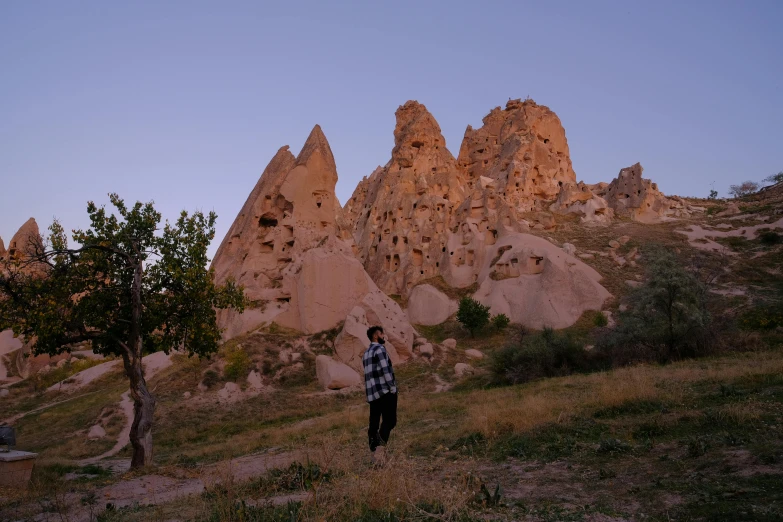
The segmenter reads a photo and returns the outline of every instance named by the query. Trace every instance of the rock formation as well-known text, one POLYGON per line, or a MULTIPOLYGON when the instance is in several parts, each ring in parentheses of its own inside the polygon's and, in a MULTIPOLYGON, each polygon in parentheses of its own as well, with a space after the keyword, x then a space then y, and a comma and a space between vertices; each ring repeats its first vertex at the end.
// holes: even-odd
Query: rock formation
POLYGON ((529 100, 509 100, 504 110, 497 106, 483 120, 483 126, 475 131, 468 125, 460 150, 458 163, 467 173, 474 186, 482 176, 494 180, 496 189, 505 199, 510 206, 521 212, 544 210, 556 199, 563 184, 576 182, 564 129, 557 115, 548 108, 529 100))
POLYGON ((10 241, 6 251, 0 239, 0 257, 6 257, 21 260, 42 246, 42 238, 40 234, 39 228, 34 218, 31 217, 24 223, 14 235, 10 241))
POLYGON ((346 223, 352 227, 358 254, 369 274, 387 294, 407 295, 409 299, 409 318, 421 324, 435 324, 453 313, 451 304, 426 288, 417 291, 418 285, 438 277, 453 287, 463 288, 478 285, 477 299, 491 306, 493 313, 506 313, 513 321, 534 327, 571 325, 586 309, 599 309, 609 294, 598 283, 600 276, 588 266, 543 239, 523 232, 556 226, 553 216, 545 210, 556 201, 566 184, 576 185, 563 129, 554 112, 531 101, 510 101, 505 110, 495 109, 484 119, 484 127, 475 131, 468 127, 458 163, 448 151, 436 121, 423 105, 411 100, 397 110, 394 147, 390 161, 361 182, 346 206, 346 223), (425 309, 440 300, 445 308, 436 312, 425 309))
POLYGON ((253 330, 272 321, 308 334, 334 328, 358 307, 364 314, 364 320, 383 325, 390 341, 394 359, 407 357, 411 350, 414 334, 405 314, 394 301, 381 292, 355 257, 349 231, 341 226, 343 212, 333 192, 338 176, 330 147, 320 127, 316 125, 296 159, 286 147, 281 148, 264 171, 215 255, 212 265, 217 283, 221 283, 232 277, 243 286, 251 304, 242 315, 232 311, 220 311, 218 321, 228 338, 253 330))
POLYGON ((5 257, 6 253, 6 251, 4 243, 1 237, 0 238, 0 260, 1 260, 5 257))
POLYGON ((631 166, 621 169, 616 179, 604 187, 604 185, 597 187, 596 194, 604 198, 617 216, 629 218, 644 223, 653 223, 670 218, 685 217, 690 216, 694 209, 688 206, 679 198, 668 198, 658 190, 657 184, 648 179, 642 179, 643 168, 639 162, 631 166))

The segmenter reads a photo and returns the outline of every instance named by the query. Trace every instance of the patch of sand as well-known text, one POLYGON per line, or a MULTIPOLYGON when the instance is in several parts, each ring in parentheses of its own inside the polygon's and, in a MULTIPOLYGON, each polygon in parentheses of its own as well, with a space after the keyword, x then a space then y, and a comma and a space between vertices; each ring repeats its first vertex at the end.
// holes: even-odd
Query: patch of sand
POLYGON ((768 228, 771 229, 783 229, 783 217, 777 221, 772 223, 764 223, 757 225, 742 227, 736 229, 723 231, 706 229, 699 225, 691 225, 687 230, 676 230, 675 232, 687 236, 689 243, 694 247, 703 250, 721 252, 731 255, 738 255, 732 252, 724 246, 714 241, 715 238, 739 237, 744 237, 750 239, 754 239, 757 235, 760 229, 768 228))

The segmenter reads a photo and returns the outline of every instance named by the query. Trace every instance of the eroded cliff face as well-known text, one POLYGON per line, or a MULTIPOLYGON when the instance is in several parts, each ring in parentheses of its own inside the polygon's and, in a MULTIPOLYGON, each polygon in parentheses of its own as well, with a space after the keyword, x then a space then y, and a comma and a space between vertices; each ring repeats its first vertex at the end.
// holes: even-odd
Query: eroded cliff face
POLYGON ((212 264, 217 282, 222 283, 230 276, 243 286, 251 304, 242 315, 232 311, 219 311, 218 321, 228 339, 272 322, 307 333, 314 333, 335 327, 359 306, 365 319, 383 325, 389 335, 394 359, 404 358, 410 353, 414 333, 404 313, 394 301, 381 292, 356 258, 350 230, 341 225, 343 212, 334 193, 337 177, 336 165, 329 145, 320 127, 315 126, 297 158, 290 153, 287 146, 281 148, 264 171, 218 250, 212 264))
POLYGON ((448 263, 447 247, 449 230, 457 226, 454 216, 455 209, 465 198, 467 182, 447 148, 439 126, 425 106, 410 100, 396 111, 397 124, 394 131, 395 145, 389 162, 361 181, 345 206, 346 221, 351 228, 361 262, 378 286, 388 294, 405 294, 419 282, 440 275, 442 263, 448 263))

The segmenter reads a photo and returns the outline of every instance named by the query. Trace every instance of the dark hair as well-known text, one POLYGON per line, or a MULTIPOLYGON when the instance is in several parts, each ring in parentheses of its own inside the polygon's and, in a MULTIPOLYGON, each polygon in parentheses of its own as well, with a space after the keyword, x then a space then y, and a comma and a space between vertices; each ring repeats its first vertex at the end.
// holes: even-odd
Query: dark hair
POLYGON ((380 326, 371 326, 367 331, 367 336, 370 341, 372 341, 374 333, 375 334, 379 330, 382 334, 384 329, 380 326))

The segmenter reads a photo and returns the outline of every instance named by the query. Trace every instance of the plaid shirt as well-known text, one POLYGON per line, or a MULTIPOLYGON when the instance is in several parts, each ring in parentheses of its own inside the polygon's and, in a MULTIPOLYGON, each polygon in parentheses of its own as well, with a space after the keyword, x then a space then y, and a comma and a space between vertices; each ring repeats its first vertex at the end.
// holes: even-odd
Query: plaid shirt
POLYGON ((371 402, 388 393, 397 393, 397 388, 392 363, 384 346, 378 343, 371 343, 362 358, 364 372, 367 402, 371 402))

